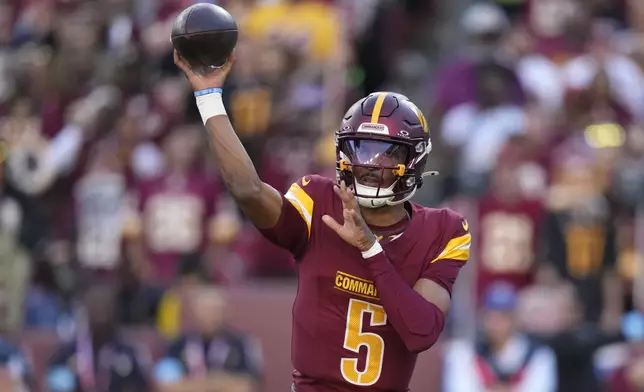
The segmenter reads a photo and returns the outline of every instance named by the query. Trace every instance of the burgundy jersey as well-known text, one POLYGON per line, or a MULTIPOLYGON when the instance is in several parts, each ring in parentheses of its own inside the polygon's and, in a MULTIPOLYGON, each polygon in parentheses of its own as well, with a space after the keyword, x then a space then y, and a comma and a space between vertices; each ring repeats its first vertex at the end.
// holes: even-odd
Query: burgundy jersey
POLYGON ((175 274, 180 255, 199 251, 203 249, 207 241, 209 219, 214 215, 218 191, 216 184, 205 176, 200 174, 191 174, 184 177, 174 177, 166 175, 140 183, 137 190, 138 206, 142 228, 143 239, 146 247, 148 256, 155 268, 157 277, 166 282, 170 281, 175 274))
MULTIPOLYGON (((262 232, 270 240, 293 253, 297 261, 299 284, 293 310, 292 362, 295 368, 294 377, 297 392, 326 391, 407 391, 417 356, 408 350, 398 334, 387 320, 387 315, 379 299, 378 293, 359 250, 346 243, 321 221, 321 217, 327 214, 342 223, 342 203, 333 190, 334 181, 314 175, 304 177, 290 187, 284 198, 283 208, 278 225, 262 232)), ((407 203, 411 219, 387 228, 371 227, 399 274, 411 288, 420 278, 432 279, 450 292, 460 268, 468 258, 471 239, 466 221, 453 211, 445 209, 429 209, 413 203, 407 203)))
POLYGON ((477 291, 480 296, 492 282, 499 280, 504 280, 518 289, 525 287, 532 281, 535 264, 536 249, 545 209, 539 200, 524 200, 511 204, 506 203, 490 195, 479 202, 479 227, 477 239, 477 291))

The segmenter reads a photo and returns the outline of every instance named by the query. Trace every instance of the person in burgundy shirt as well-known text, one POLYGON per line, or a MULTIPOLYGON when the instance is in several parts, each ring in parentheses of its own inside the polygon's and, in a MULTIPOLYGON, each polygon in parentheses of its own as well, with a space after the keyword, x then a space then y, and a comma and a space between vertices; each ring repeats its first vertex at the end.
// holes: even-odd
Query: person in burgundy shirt
POLYGON ((304 176, 283 195, 260 179, 226 115, 221 95, 221 88, 234 60, 206 76, 197 76, 176 52, 174 60, 186 75, 195 92, 199 109, 210 138, 210 145, 224 183, 245 214, 264 235, 276 244, 290 251, 297 261, 299 287, 293 310, 292 362, 295 368, 293 390, 299 392, 334 391, 407 391, 418 354, 433 346, 443 329, 450 304, 451 289, 460 269, 468 259, 471 240, 468 223, 458 214, 448 209, 429 209, 408 201, 421 184, 426 160, 431 148, 427 122, 417 106, 403 95, 384 92, 372 94, 355 103, 346 114, 336 133, 337 182, 318 176, 304 176))
POLYGON ((136 206, 126 219, 124 230, 127 244, 126 252, 141 280, 158 283, 171 283, 182 255, 200 251, 208 251, 213 249, 210 245, 216 243, 218 239, 217 227, 225 226, 229 228, 235 226, 234 218, 228 219, 229 223, 221 224, 222 215, 218 215, 217 203, 219 199, 219 192, 217 183, 196 168, 194 157, 198 156, 198 150, 200 139, 198 132, 193 128, 176 129, 166 140, 166 167, 164 173, 152 179, 138 182, 135 192, 136 206))
POLYGON ((478 217, 481 229, 478 233, 477 250, 478 254, 477 291, 479 295, 486 291, 489 285, 495 281, 504 281, 512 285, 516 289, 524 288, 532 281, 537 265, 536 255, 539 236, 545 211, 541 200, 526 197, 522 192, 519 181, 520 165, 508 164, 498 166, 492 174, 492 183, 488 192, 478 203, 478 217))

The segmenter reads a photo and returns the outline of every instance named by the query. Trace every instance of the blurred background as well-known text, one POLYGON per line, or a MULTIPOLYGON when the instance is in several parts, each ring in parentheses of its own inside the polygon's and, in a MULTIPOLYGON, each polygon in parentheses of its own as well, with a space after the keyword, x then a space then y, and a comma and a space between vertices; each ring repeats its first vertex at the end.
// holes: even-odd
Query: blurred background
MULTIPOLYGON (((261 177, 281 191, 308 172, 334 176, 335 156, 332 136, 349 104, 372 91, 390 90, 408 95, 428 116, 434 148, 428 166, 441 172, 418 192, 416 201, 428 206, 453 208, 468 218, 475 240, 472 257, 458 279, 449 324, 440 343, 420 357, 411 389, 422 392, 600 391, 625 392, 644 390, 644 73, 644 2, 639 0, 221 0, 241 26, 236 66, 223 91, 229 114, 261 177)), ((194 0, 0 0, 0 365, 1 391, 286 391, 291 382, 290 339, 291 306, 297 287, 290 255, 266 242, 242 217, 219 183, 191 91, 173 64, 169 36, 174 17, 194 0), (195 338, 194 330, 218 337, 207 344, 195 338), (219 380, 216 388, 198 383, 206 376, 219 380)))

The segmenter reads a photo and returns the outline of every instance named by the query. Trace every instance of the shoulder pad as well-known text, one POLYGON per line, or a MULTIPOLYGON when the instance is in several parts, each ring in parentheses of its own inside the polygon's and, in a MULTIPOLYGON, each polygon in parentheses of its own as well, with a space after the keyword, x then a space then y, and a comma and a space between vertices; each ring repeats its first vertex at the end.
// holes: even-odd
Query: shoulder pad
POLYGON ((329 178, 318 175, 305 175, 296 182, 299 186, 308 191, 315 192, 327 188, 331 188, 336 183, 329 178))
POLYGON ((469 224, 465 218, 459 213, 449 208, 445 208, 441 209, 443 226, 445 227, 445 231, 447 235, 460 236, 470 233, 469 224))
POLYGON ((471 243, 471 236, 468 222, 461 215, 450 209, 440 209, 441 217, 442 244, 440 253, 431 261, 433 263, 439 260, 454 260, 466 262, 469 258, 471 243))

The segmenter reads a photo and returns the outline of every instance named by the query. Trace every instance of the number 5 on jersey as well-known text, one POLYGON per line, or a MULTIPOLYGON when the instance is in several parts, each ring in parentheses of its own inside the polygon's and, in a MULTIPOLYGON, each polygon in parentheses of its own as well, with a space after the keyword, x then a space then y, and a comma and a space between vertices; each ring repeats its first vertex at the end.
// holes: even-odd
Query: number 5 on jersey
POLYGON ((370 332, 363 332, 363 321, 365 313, 369 314, 369 326, 382 326, 386 325, 387 317, 383 307, 367 302, 355 299, 350 299, 347 313, 346 328, 344 342, 344 348, 358 354, 362 345, 367 348, 366 360, 363 371, 358 368, 358 358, 343 358, 341 361, 341 371, 345 380, 352 384, 362 386, 370 386, 376 383, 381 375, 385 345, 383 338, 377 334, 370 332))

